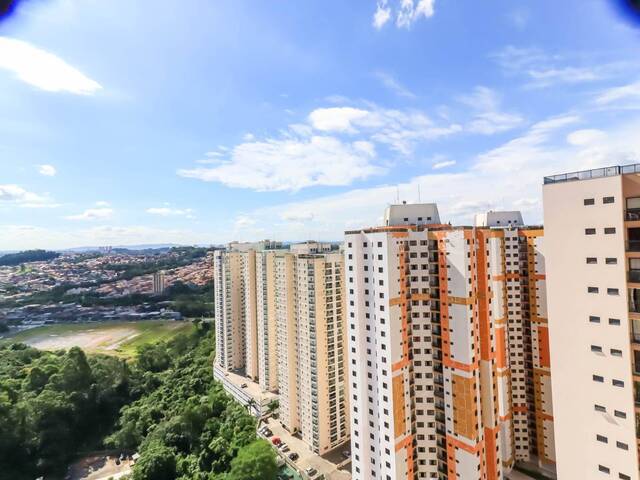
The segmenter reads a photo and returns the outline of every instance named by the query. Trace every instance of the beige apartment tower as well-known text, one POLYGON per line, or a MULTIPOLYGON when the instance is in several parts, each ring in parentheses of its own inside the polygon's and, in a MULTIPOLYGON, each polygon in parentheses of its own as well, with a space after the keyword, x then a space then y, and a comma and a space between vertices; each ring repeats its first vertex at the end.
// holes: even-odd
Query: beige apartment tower
POLYGON ((505 479, 516 461, 531 462, 552 469, 554 460, 553 434, 547 329, 541 325, 546 319, 544 262, 541 229, 524 227, 519 212, 493 212, 477 218, 478 227, 457 227, 441 224, 436 204, 390 206, 385 213, 385 226, 346 232, 345 244, 346 288, 348 293, 349 353, 353 478, 357 480, 452 479, 481 480, 505 479))
MULTIPOLYGON (((290 249, 234 246, 224 252, 216 252, 216 279, 223 288, 216 289, 216 334, 218 351, 226 352, 217 356, 218 366, 229 357, 228 351, 234 351, 234 368, 248 379, 257 383, 262 391, 277 392, 279 401, 279 420, 287 430, 300 433, 302 439, 317 453, 323 454, 349 440, 348 382, 345 371, 346 353, 344 275, 344 256, 327 243, 307 242, 292 245, 290 249), (241 332, 243 343, 228 335, 226 331, 241 332)), ((218 376, 224 382, 224 373, 218 376)))
POLYGON ((558 478, 639 480, 638 445, 640 412, 640 165, 611 167, 553 176, 544 178, 544 196, 545 247, 547 263, 549 323, 557 466, 558 478))

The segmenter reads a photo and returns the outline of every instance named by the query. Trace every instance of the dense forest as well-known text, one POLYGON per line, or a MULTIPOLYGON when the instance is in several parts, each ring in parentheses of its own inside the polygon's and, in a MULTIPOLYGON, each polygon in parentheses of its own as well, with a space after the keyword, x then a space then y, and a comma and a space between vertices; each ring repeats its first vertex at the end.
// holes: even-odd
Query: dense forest
POLYGON ((103 355, 86 355, 77 347, 68 351, 44 352, 17 343, 0 347, 0 479, 62 478, 69 463, 85 452, 107 448, 142 454, 133 471, 133 480, 274 480, 276 473, 275 455, 267 443, 255 437, 255 420, 240 405, 232 401, 212 377, 211 364, 214 341, 208 324, 199 324, 194 333, 178 335, 170 341, 142 346, 135 361, 131 362, 103 355))
POLYGON ((16 266, 24 263, 40 261, 45 261, 57 258, 61 255, 56 252, 41 250, 30 250, 22 252, 7 254, 0 256, 0 266, 16 266))

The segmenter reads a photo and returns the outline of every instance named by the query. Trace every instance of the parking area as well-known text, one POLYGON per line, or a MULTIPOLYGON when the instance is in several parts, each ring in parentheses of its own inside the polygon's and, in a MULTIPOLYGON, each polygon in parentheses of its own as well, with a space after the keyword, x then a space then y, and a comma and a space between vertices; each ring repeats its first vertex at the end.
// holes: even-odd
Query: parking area
POLYGON ((350 445, 348 442, 341 446, 321 456, 314 453, 307 445, 304 441, 285 430, 276 419, 268 418, 258 426, 261 427, 267 425, 274 435, 266 439, 271 442, 275 436, 288 445, 289 451, 284 453, 277 449, 278 454, 292 467, 300 473, 304 479, 347 480, 351 479, 349 451, 350 445), (299 457, 295 461, 289 460, 289 454, 294 451, 299 457), (313 468, 317 473, 310 476, 304 471, 309 468, 313 468))

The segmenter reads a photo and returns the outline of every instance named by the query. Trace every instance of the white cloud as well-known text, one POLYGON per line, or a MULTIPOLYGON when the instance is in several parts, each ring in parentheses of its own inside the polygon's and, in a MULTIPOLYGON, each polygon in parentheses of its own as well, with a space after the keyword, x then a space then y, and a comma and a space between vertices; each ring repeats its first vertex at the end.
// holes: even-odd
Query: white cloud
POLYGON ((456 160, 445 160, 434 163, 432 167, 435 170, 442 169, 456 164, 456 160))
POLYGON ((382 0, 377 3, 376 11, 375 11, 373 19, 373 26, 377 29, 381 28, 390 20, 391 16, 391 9, 387 5, 387 0, 382 0))
POLYGON ((98 207, 109 207, 110 205, 110 203, 106 201, 98 201, 94 204, 98 207))
POLYGON ((85 75, 80 71, 53 54, 20 40, 0 36, 0 69, 4 69, 13 73, 21 80, 37 88, 51 92, 65 92, 83 95, 90 95, 102 88, 100 84, 85 75))
POLYGON ((247 142, 249 142, 255 140, 255 136, 251 133, 247 133, 243 135, 243 140, 247 142))
POLYGON ((588 145, 593 144, 602 140, 606 137, 606 133, 601 130, 595 129, 584 129, 578 130, 572 132, 567 135, 567 141, 570 145, 579 146, 588 145))
POLYGON ((85 221, 102 220, 110 218, 114 213, 111 208, 90 208, 79 214, 67 216, 64 218, 68 220, 79 221, 85 221))
POLYGON ((513 113, 509 113, 500 111, 500 99, 497 93, 491 89, 483 86, 477 86, 471 94, 458 97, 460 102, 472 108, 475 112, 474 117, 465 128, 470 132, 489 135, 506 131, 512 129, 521 125, 524 120, 520 115, 513 113))
POLYGON ((0 186, 0 206, 16 206, 30 208, 50 208, 60 206, 52 202, 48 195, 42 195, 31 192, 15 184, 5 184, 0 186))
POLYGON ((374 27, 379 30, 395 15, 395 22, 397 27, 404 28, 409 28, 418 20, 422 17, 429 18, 435 14, 434 8, 435 0, 417 0, 417 3, 413 0, 378 0, 372 23, 374 27), (396 4, 393 7, 390 3, 396 4))
POLYGON ((309 116, 310 123, 318 130, 354 134, 360 132, 370 134, 373 141, 385 144, 394 150, 405 155, 412 154, 415 142, 430 140, 450 135, 462 131, 462 127, 457 124, 437 125, 426 115, 419 111, 403 111, 373 107, 369 110, 365 110, 348 107, 332 107, 328 108, 319 108, 313 111, 309 116))
POLYGON ((634 134, 640 127, 638 122, 610 127, 602 141, 597 144, 571 145, 565 141, 567 135, 575 125, 586 121, 580 115, 562 115, 536 123, 523 134, 497 147, 477 155, 457 173, 434 173, 415 177, 398 185, 381 185, 370 188, 354 189, 340 194, 261 208, 251 213, 256 228, 264 227, 277 232, 278 238, 294 241, 310 238, 341 240, 344 231, 380 224, 380 217, 387 204, 395 202, 398 189, 401 200, 416 201, 420 190, 422 201, 438 203, 442 221, 458 224, 471 224, 474 214, 491 209, 520 209, 527 223, 537 224, 542 221, 541 200, 541 184, 545 175, 580 170, 599 166, 640 160, 640 137, 634 134), (273 218, 280 218, 286 221, 279 224, 273 218))
POLYGON ((401 0, 399 10, 396 19, 396 26, 401 27, 408 28, 421 17, 428 18, 434 16, 434 8, 435 0, 418 0, 417 6, 414 2, 414 0, 401 0))
POLYGON ((184 216, 188 218, 193 218, 193 210, 189 208, 185 209, 173 208, 165 206, 166 207, 157 207, 147 208, 146 212, 153 215, 164 216, 164 217, 173 216, 184 216))
POLYGON ((600 81, 623 75, 630 71, 638 69, 638 62, 615 61, 607 62, 590 58, 586 56, 576 58, 555 54, 549 54, 538 48, 521 48, 513 46, 508 46, 490 56, 503 68, 506 73, 523 75, 529 79, 526 86, 530 88, 542 88, 562 84, 575 84, 600 81))
POLYGON ((369 116, 371 112, 351 107, 331 107, 329 108, 320 108, 313 111, 309 116, 309 120, 313 127, 321 131, 348 132, 354 133, 357 131, 354 127, 355 122, 369 116))
POLYGON ((599 95, 596 99, 596 104, 605 105, 625 101, 633 100, 637 101, 640 100, 640 81, 630 84, 611 88, 606 90, 599 95))
POLYGON ((38 170, 39 174, 46 176, 55 176, 57 172, 55 167, 51 165, 45 164, 41 164, 43 165, 38 165, 38 170))
POLYGON ((416 99, 416 95, 404 86, 396 79, 388 73, 380 71, 375 72, 375 76, 379 79, 384 86, 399 96, 412 99, 416 99))
POLYGON ((260 191, 296 191, 302 188, 320 185, 331 186, 348 185, 354 181, 384 173, 385 169, 371 163, 375 156, 375 149, 371 143, 364 141, 346 142, 330 136, 312 136, 307 138, 286 138, 244 143, 233 148, 229 158, 210 168, 181 169, 177 172, 180 176, 208 181, 219 182, 231 187, 248 188, 260 191))

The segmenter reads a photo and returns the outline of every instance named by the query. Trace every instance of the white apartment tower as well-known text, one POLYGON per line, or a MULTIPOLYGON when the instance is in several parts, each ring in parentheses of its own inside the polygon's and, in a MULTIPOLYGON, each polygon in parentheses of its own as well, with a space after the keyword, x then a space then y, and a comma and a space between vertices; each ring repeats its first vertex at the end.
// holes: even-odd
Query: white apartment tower
POLYGON ((548 297, 552 379, 558 478, 639 480, 638 446, 640 413, 640 164, 605 168, 553 176, 544 178, 544 212, 548 282, 548 297))
POLYGON ((523 227, 519 215, 484 215, 478 227, 455 227, 441 224, 436 204, 404 205, 391 205, 385 213, 385 226, 345 233, 345 283, 348 294, 348 336, 352 445, 352 475, 355 480, 453 479, 482 480, 504 479, 516 461, 537 461, 541 464, 553 464, 553 436, 546 331, 531 327, 544 313, 544 262, 539 246, 542 230, 523 227), (537 368, 539 379, 537 393, 533 377, 537 368), (512 220, 502 227, 502 219, 512 220))

